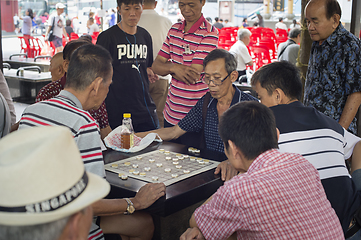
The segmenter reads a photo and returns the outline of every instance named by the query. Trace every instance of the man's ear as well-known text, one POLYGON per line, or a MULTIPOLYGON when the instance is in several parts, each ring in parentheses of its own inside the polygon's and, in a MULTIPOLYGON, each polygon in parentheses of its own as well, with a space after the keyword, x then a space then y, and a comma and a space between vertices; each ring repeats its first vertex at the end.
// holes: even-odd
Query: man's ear
POLYGON ((239 151, 240 151, 235 144, 235 143, 230 140, 228 140, 228 146, 229 144, 228 153, 231 154, 233 159, 239 159, 240 155, 239 157, 239 151))
POLYGON ((237 80, 239 76, 238 75, 238 71, 233 71, 230 76, 231 77, 231 81, 232 83, 236 81, 237 81, 237 80))
POLYGON ((283 91, 284 90, 279 89, 281 88, 276 88, 274 91, 275 97, 278 105, 279 104, 285 104, 285 95, 283 91))
POLYGON ((336 29, 339 24, 340 19, 340 15, 336 14, 335 13, 332 17, 333 23, 333 28, 336 29))
POLYGON ((158 2, 156 1, 155 0, 154 10, 156 7, 158 2))
POLYGON ((67 223, 62 231, 61 235, 59 238, 59 239, 78 240, 79 238, 80 229, 82 218, 82 213, 80 212, 78 212, 69 217, 69 218, 67 223))
POLYGON ((63 60, 63 65, 62 63, 64 71, 67 72, 68 70, 69 61, 67 60, 63 60))
POLYGON ((99 77, 98 77, 92 82, 91 87, 93 89, 91 89, 94 94, 97 95, 101 84, 103 84, 103 78, 99 77))

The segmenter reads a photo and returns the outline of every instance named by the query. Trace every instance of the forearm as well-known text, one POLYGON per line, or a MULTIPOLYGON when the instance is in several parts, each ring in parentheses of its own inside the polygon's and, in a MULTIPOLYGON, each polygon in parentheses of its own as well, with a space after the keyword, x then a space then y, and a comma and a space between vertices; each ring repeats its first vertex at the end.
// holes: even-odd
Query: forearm
POLYGON ((171 70, 173 66, 175 64, 169 61, 163 62, 158 59, 158 56, 153 63, 151 68, 155 74, 157 74, 161 76, 165 76, 169 74, 173 74, 174 72, 171 71, 171 70))
MULTIPOLYGON (((104 216, 111 215, 122 214, 127 211, 128 204, 125 199, 102 199, 92 204, 93 212, 94 216, 104 216)), ((141 210, 140 203, 134 198, 129 198, 132 202, 134 206, 135 210, 141 210)))
POLYGON ((361 103, 361 92, 356 92, 351 94, 350 94, 347 99, 346 103, 339 121, 339 124, 346 129, 348 129, 349 126, 355 117, 359 107, 361 103))
POLYGON ((48 35, 51 29, 51 27, 50 25, 46 31, 45 36, 48 35))
POLYGON ((142 138, 146 136, 147 134, 152 133, 157 133, 160 137, 162 140, 167 141, 171 140, 176 139, 185 133, 187 132, 183 130, 177 125, 176 126, 169 128, 164 128, 153 130, 154 131, 142 132, 136 133, 137 136, 142 138))

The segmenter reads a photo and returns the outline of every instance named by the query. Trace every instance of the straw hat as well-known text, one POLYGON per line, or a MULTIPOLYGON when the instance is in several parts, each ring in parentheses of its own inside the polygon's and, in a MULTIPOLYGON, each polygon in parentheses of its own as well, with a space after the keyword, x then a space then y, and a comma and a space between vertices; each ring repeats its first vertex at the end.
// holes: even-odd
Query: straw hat
POLYGON ((56 127, 35 127, 17 131, 8 135, 0 140, 0 225, 31 225, 40 224, 57 220, 73 214, 83 209, 94 202, 106 196, 110 189, 109 184, 102 178, 94 174, 85 171, 83 163, 76 144, 68 128, 58 126, 56 127))

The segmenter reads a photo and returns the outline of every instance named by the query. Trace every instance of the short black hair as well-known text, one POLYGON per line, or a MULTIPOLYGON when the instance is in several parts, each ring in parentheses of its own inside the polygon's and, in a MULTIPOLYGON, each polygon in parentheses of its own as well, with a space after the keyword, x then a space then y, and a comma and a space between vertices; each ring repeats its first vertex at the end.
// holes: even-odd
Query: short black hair
POLYGON ((92 44, 88 42, 81 40, 77 39, 79 40, 74 40, 67 43, 63 50, 63 60, 67 60, 70 61, 71 56, 74 51, 81 46, 89 44, 92 44))
POLYGON ((283 18, 281 16, 279 19, 279 22, 283 21, 283 18))
POLYGON ((214 61, 220 59, 224 59, 225 61, 225 68, 228 74, 236 70, 237 66, 237 62, 235 58, 232 54, 227 51, 223 49, 215 49, 209 53, 205 58, 203 61, 203 65, 204 69, 206 66, 210 61, 214 61))
POLYGON ((81 91, 85 89, 98 77, 102 77, 104 82, 108 78, 112 68, 112 59, 110 53, 106 49, 99 45, 87 44, 80 47, 73 52, 69 65, 67 74, 67 78, 65 86, 73 89, 81 91))
POLYGON ((248 160, 252 160, 264 152, 271 149, 278 148, 278 142, 275 118, 272 111, 264 105, 256 101, 243 101, 245 102, 240 102, 234 105, 221 115, 219 126, 219 134, 223 142, 226 149, 229 147, 228 140, 232 141, 248 160))
POLYGON ((270 96, 276 88, 280 88, 290 100, 296 99, 301 101, 302 93, 302 84, 299 71, 297 67, 291 63, 287 61, 281 61, 279 62, 274 62, 263 66, 254 73, 251 79, 251 85, 254 86, 259 82, 262 88, 266 89, 270 96))
POLYGON ((326 17, 328 19, 330 19, 334 14, 338 14, 341 17, 342 12, 339 4, 337 0, 325 0, 326 17))
POLYGON ((71 20, 69 19, 67 20, 66 21, 66 26, 71 26, 71 20))
POLYGON ((117 0, 118 7, 121 8, 122 2, 124 5, 128 5, 139 4, 143 5, 144 1, 145 0, 117 0))

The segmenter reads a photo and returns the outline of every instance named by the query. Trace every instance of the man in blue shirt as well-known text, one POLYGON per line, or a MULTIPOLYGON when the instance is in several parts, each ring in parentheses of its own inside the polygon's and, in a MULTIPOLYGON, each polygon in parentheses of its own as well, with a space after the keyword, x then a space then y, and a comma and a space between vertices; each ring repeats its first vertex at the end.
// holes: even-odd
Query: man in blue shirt
POLYGON ((305 9, 305 16, 310 36, 313 41, 306 79, 304 98, 304 104, 307 106, 313 106, 319 111, 336 120, 341 126, 355 134, 357 133, 355 116, 360 105, 361 101, 361 41, 345 29, 340 22, 341 12, 340 6, 336 0, 311 0, 307 5, 305 9))
MULTIPOLYGON (((224 153, 224 148, 223 143, 218 133, 218 125, 220 116, 231 106, 241 101, 257 101, 257 99, 250 95, 239 90, 232 83, 238 79, 237 62, 233 55, 222 49, 215 49, 207 55, 203 62, 204 70, 204 75, 201 80, 208 84, 209 93, 205 94, 178 124, 172 127, 159 129, 152 131, 158 133, 164 141, 176 139, 187 132, 204 132, 205 148, 224 153), (203 113, 203 108, 204 104, 207 110, 203 113), (203 115, 205 112, 205 120, 203 120, 203 115)), ((136 134, 141 137, 145 136, 148 132, 138 133, 136 134)))

